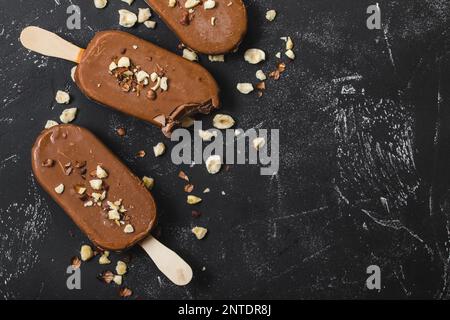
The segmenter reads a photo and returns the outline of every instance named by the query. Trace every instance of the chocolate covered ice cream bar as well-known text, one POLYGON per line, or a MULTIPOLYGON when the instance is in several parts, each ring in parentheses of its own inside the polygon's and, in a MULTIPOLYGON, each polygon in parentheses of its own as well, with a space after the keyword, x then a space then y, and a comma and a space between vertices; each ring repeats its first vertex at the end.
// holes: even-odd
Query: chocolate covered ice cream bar
POLYGON ((156 223, 157 215, 155 201, 150 193, 139 179, 104 145, 91 133, 86 129, 73 125, 59 125, 44 131, 37 139, 32 150, 32 166, 34 174, 39 183, 64 210, 81 230, 85 233, 92 242, 101 248, 111 250, 123 250, 130 247, 147 236, 156 223))
POLYGON ((242 0, 175 0, 145 0, 150 6, 164 21, 169 26, 185 45, 198 52, 213 55, 217 55, 227 53, 236 49, 239 45, 247 31, 247 15, 245 6, 242 0))
POLYGON ((95 245, 103 249, 118 251, 124 250, 138 243, 148 254, 163 273, 177 285, 187 285, 192 278, 192 268, 174 252, 163 245, 149 234, 156 223, 157 213, 154 199, 141 180, 134 175, 107 147, 88 130, 78 126, 68 124, 55 126, 45 130, 39 135, 32 149, 32 168, 35 176, 39 183, 45 190, 62 208, 95 245))
POLYGON ((81 91, 91 99, 101 104, 149 122, 161 128, 165 135, 169 136, 174 127, 181 122, 184 117, 199 113, 206 114, 219 107, 219 90, 217 84, 208 71, 198 64, 185 59, 142 39, 120 31, 106 31, 97 33, 91 41, 85 50, 71 44, 52 33, 37 27, 27 27, 22 31, 21 38, 22 44, 27 48, 43 54, 62 58, 79 63, 75 73, 75 80, 81 91))

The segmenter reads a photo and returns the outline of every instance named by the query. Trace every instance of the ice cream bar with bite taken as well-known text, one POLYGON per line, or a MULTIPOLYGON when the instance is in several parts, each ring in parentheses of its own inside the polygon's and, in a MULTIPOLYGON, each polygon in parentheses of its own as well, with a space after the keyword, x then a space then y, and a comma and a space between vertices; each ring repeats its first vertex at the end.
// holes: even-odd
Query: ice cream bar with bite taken
POLYGON ((202 1, 192 0, 145 0, 149 5, 164 21, 169 26, 185 45, 198 52, 213 55, 217 55, 227 53, 237 49, 247 31, 247 15, 245 6, 242 0, 206 0, 202 1))
POLYGON ((75 80, 81 91, 91 99, 99 103, 149 122, 161 128, 165 136, 170 136, 172 131, 185 117, 198 113, 206 114, 219 107, 218 87, 216 82, 206 69, 198 64, 185 59, 142 39, 121 31, 105 31, 97 33, 84 50, 66 41, 52 33, 37 27, 27 27, 22 31, 21 42, 27 48, 46 55, 58 57, 79 63, 75 73, 75 80))
POLYGON ((37 139, 32 149, 32 166, 34 174, 39 183, 45 190, 62 208, 95 245, 103 249, 118 251, 124 250, 138 243, 145 249, 161 271, 165 274, 175 283, 181 285, 187 284, 192 276, 192 270, 185 262, 172 251, 161 244, 149 234, 156 223, 157 214, 155 202, 152 196, 140 180, 99 140, 90 131, 71 124, 55 126, 42 132, 37 139))

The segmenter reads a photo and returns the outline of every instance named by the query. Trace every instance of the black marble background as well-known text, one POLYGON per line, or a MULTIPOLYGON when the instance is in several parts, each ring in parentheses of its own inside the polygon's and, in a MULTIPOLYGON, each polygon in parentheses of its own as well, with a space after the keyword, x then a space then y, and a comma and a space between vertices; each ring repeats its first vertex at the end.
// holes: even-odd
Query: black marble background
MULTIPOLYGON (((34 181, 30 165, 30 148, 48 118, 57 120, 63 108, 53 101, 57 89, 67 89, 72 97, 71 105, 80 108, 74 123, 88 128, 101 138, 136 174, 153 176, 156 180, 154 195, 160 208, 159 239, 184 257, 194 268, 194 280, 185 289, 174 286, 160 273, 140 248, 113 255, 112 261, 129 256, 131 260, 124 284, 134 291, 134 298, 166 299, 259 298, 289 299, 348 298, 447 298, 449 294, 449 271, 450 93, 450 37, 449 32, 450 2, 443 0, 380 1, 383 29, 372 31, 366 28, 366 8, 375 1, 345 0, 248 0, 249 32, 237 53, 227 56, 225 64, 211 63, 202 55, 201 62, 216 78, 222 90, 223 112, 233 115, 239 128, 279 128, 281 137, 280 172, 274 177, 260 176, 258 166, 235 166, 215 176, 209 175, 203 166, 174 166, 168 154, 155 160, 151 147, 164 139, 157 128, 97 105, 84 97, 70 79, 71 63, 30 53, 19 45, 18 36, 24 27, 33 24, 53 31, 80 46, 86 46, 96 31, 119 28, 117 10, 129 5, 114 0, 103 10, 94 9, 93 1, 68 0, 0 0, 0 297, 4 299, 80 299, 118 298, 117 287, 100 283, 95 275, 108 268, 93 261, 82 265, 82 290, 66 289, 66 266, 87 240, 64 213, 34 181), (275 53, 283 50, 282 36, 291 36, 295 44, 296 61, 287 63, 287 70, 278 82, 268 81, 265 96, 241 95, 234 89, 237 82, 255 82, 254 72, 260 67, 247 64, 243 59, 243 52, 252 46, 265 50, 269 57, 261 66, 264 71, 273 70, 277 62, 275 53), (190 176, 198 191, 208 187, 212 190, 199 207, 203 217, 193 219, 183 191, 184 183, 176 176, 181 168, 190 176), (374 264, 381 267, 383 290, 374 292, 365 288, 366 268, 374 264), (65 25, 67 6, 72 3, 80 5, 83 19, 81 30, 68 30, 65 25), (197 241, 189 231, 194 224, 209 228, 207 239, 197 241), (265 21, 265 11, 274 8, 279 14, 273 23, 265 21), (128 135, 120 139, 114 132, 118 126, 127 127, 128 135), (147 150, 147 157, 138 160, 133 155, 140 149, 147 150), (343 94, 343 85, 352 94, 343 94)), ((177 39, 156 16, 157 30, 148 30, 143 25, 126 30, 172 51, 179 52, 177 39)), ((212 116, 202 117, 204 127, 211 127, 212 116)), ((145 6, 144 0, 136 0, 130 10, 145 6)))

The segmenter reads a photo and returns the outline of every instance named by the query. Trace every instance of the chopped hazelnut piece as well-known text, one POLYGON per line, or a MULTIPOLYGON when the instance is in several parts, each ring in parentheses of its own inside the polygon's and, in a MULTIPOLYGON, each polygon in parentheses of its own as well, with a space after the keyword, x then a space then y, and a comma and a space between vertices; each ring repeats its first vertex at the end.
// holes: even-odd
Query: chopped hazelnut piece
POLYGON ((266 143, 265 139, 261 137, 257 137, 259 138, 255 138, 252 143, 253 143, 253 147, 257 150, 259 150, 263 148, 266 143))
POLYGON ((54 160, 50 159, 47 159, 41 163, 41 166, 44 167, 52 167, 54 164, 54 160))
POLYGON ((127 224, 124 228, 124 233, 132 233, 134 232, 134 228, 131 224, 127 224))
MULTIPOLYGON (((134 26, 138 19, 138 17, 134 13, 129 11, 125 9, 122 9, 118 11, 119 13, 119 24, 124 27, 130 28, 134 26)), ((123 1, 125 0, 121 0, 123 1)))
POLYGON ((214 62, 224 62, 225 60, 224 55, 209 55, 208 57, 209 61, 214 62))
POLYGON ((156 25, 156 22, 151 20, 148 20, 144 22, 144 24, 147 28, 151 29, 155 29, 156 25))
POLYGON ((206 163, 206 167, 208 172, 211 174, 215 174, 219 172, 222 166, 222 161, 220 156, 218 155, 213 155, 208 157, 205 163, 206 163))
POLYGON ((73 269, 78 269, 81 265, 81 261, 78 256, 73 256, 75 257, 72 257, 71 261, 71 265, 73 269))
POLYGON ((218 129, 228 129, 232 127, 235 123, 234 119, 231 116, 223 114, 217 114, 213 119, 213 126, 218 129))
POLYGON ((194 119, 190 117, 184 117, 181 122, 181 127, 183 128, 187 128, 191 127, 194 123, 194 119))
POLYGON ((108 212, 108 219, 113 220, 120 220, 120 215, 117 209, 113 209, 109 211, 108 212))
POLYGON ((184 171, 180 171, 178 175, 178 177, 188 182, 189 182, 189 178, 184 171))
POLYGON ((126 274, 127 270, 127 264, 126 266, 125 262, 119 260, 117 263, 116 268, 116 272, 118 275, 122 275, 126 274))
POLYGON ((112 262, 108 259, 109 255, 109 251, 104 251, 102 255, 100 256, 99 260, 99 264, 103 265, 108 264, 109 264, 112 262))
POLYGON ((200 0, 187 0, 184 5, 186 9, 191 9, 195 7, 200 4, 200 0))
POLYGON ((285 53, 285 54, 289 59, 294 60, 295 58, 295 53, 291 50, 287 50, 285 53))
POLYGON ((198 57, 196 53, 193 51, 186 48, 184 49, 183 50, 183 58, 184 58, 191 61, 198 61, 198 57))
POLYGON ((83 245, 81 248, 80 253, 82 262, 83 261, 87 261, 91 259, 94 255, 92 248, 88 245, 83 245))
POLYGON ((124 2, 128 4, 129 5, 131 5, 132 4, 134 0, 122 0, 122 2, 124 2))
POLYGON ((138 23, 143 23, 148 20, 151 16, 151 13, 149 8, 139 8, 138 17, 138 23))
POLYGON ((254 88, 252 84, 250 83, 238 83, 237 86, 237 90, 243 94, 248 94, 254 90, 254 88))
POLYGON ((107 284, 111 283, 112 280, 113 282, 114 274, 110 271, 105 271, 99 275, 98 278, 100 280, 107 284))
POLYGON ((65 109, 60 116, 60 120, 61 122, 66 124, 71 122, 75 119, 77 111, 77 108, 68 108, 70 109, 65 109))
POLYGON ((94 0, 94 4, 96 8, 101 9, 105 8, 108 2, 106 1, 108 0, 94 0))
POLYGON ((113 280, 114 283, 118 285, 121 285, 122 283, 122 279, 124 278, 120 275, 114 275, 113 280))
POLYGON ((168 6, 173 8, 173 6, 174 8, 177 2, 176 0, 169 0, 168 2, 168 6))
POLYGON ((147 79, 147 82, 149 77, 150 77, 148 73, 142 70, 141 70, 137 73, 136 74, 136 78, 137 82, 142 83, 140 82, 144 82, 144 84, 147 79))
POLYGON ((92 203, 94 202, 90 200, 84 203, 84 207, 92 207, 94 203, 92 203))
POLYGON ((161 142, 159 143, 155 146, 154 145, 153 150, 156 158, 157 157, 158 157, 164 154, 165 150, 165 146, 164 143, 161 142))
POLYGON ((203 130, 199 129, 198 133, 202 140, 205 141, 211 141, 213 137, 215 137, 217 136, 217 132, 215 131, 203 130))
POLYGON ((124 56, 125 57, 121 57, 118 61, 117 66, 121 68, 123 67, 126 68, 130 67, 131 63, 129 58, 124 56))
POLYGON ((76 185, 75 184, 74 189, 77 194, 83 195, 86 191, 87 189, 81 185, 76 185))
POLYGON ((74 83, 75 81, 75 74, 77 67, 78 66, 75 66, 71 68, 71 77, 73 81, 74 83))
POLYGON ((193 191, 194 187, 195 186, 191 184, 187 184, 184 188, 184 191, 188 193, 191 193, 193 191))
POLYGON ((209 193, 210 192, 210 188, 207 188, 203 190, 203 193, 209 193))
POLYGON ((187 198, 187 203, 191 205, 194 205, 199 203, 203 200, 202 199, 196 196, 192 195, 188 195, 187 198))
POLYGON ((108 177, 108 173, 99 165, 97 165, 96 172, 96 174, 97 178, 102 179, 106 178, 108 177))
POLYGON ((293 42, 291 38, 292 37, 287 37, 286 42, 286 50, 292 50, 294 46, 293 42))
POLYGON ((64 188, 65 188, 63 184, 59 184, 58 186, 54 188, 55 192, 58 194, 62 194, 64 192, 64 188))
POLYGON ((203 239, 206 235, 208 231, 206 228, 202 227, 195 226, 191 231, 196 237, 199 240, 203 239))
POLYGON ((160 82, 160 86, 161 90, 166 91, 168 90, 168 78, 166 77, 161 77, 160 82))
POLYGON ((281 58, 281 52, 277 52, 275 56, 278 58, 281 58))
POLYGON ((137 157, 141 158, 145 157, 146 153, 144 150, 139 150, 141 151, 138 151, 136 155, 137 157))
POLYGON ((273 21, 276 17, 277 14, 275 10, 270 10, 266 12, 266 19, 269 21, 273 21))
POLYGON ((58 104, 68 104, 70 101, 70 96, 67 92, 60 90, 58 90, 56 94, 55 99, 58 104))
POLYGON ((267 78, 263 71, 262 70, 258 70, 256 73, 256 78, 261 81, 263 81, 267 79, 267 78))
POLYGON ((94 179, 89 181, 91 187, 95 190, 100 190, 102 187, 102 183, 104 182, 100 179, 94 179))
POLYGON ((204 9, 207 10, 215 8, 216 4, 214 0, 206 0, 204 3, 204 9))
POLYGON ((120 127, 119 129, 118 127, 116 131, 117 135, 121 136, 121 137, 126 135, 126 131, 125 128, 120 127))
POLYGON ((154 179, 146 176, 145 175, 142 179, 144 185, 147 189, 151 190, 154 186, 154 179))
POLYGON ((215 26, 216 24, 216 17, 211 17, 211 18, 210 22, 212 26, 215 26))
POLYGON ((128 288, 121 288, 119 291, 119 295, 122 297, 128 297, 132 295, 132 290, 128 288))
POLYGON ((52 120, 48 120, 46 123, 44 128, 47 129, 48 129, 52 127, 56 126, 59 124, 56 121, 52 120))
POLYGON ((265 60, 266 56, 265 57, 265 52, 259 49, 254 48, 252 49, 248 49, 244 54, 244 59, 251 64, 257 64, 264 60, 265 60))

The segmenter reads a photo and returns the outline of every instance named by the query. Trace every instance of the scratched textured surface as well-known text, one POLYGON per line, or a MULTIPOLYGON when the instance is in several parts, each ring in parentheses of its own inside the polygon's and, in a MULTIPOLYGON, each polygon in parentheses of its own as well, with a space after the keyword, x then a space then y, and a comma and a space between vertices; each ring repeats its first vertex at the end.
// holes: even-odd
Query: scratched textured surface
MULTIPOLYGON (((159 131, 147 124, 99 106, 83 97, 70 78, 71 63, 39 56, 22 48, 17 41, 21 29, 32 23, 58 33, 78 45, 85 46, 96 31, 118 27, 117 10, 128 5, 114 0, 103 10, 96 10, 90 1, 73 0, 13 1, 0 0, 0 245, 0 299, 39 299, 118 298, 116 286, 101 284, 95 276, 105 268, 92 261, 82 265, 82 290, 67 290, 65 272, 71 258, 87 240, 63 212, 35 183, 30 169, 30 148, 47 119, 57 119, 62 108, 52 100, 57 89, 67 89, 72 97, 72 105, 80 108, 75 123, 91 129, 138 175, 150 175, 156 178, 155 196, 160 208, 159 238, 185 258, 192 265, 195 274, 193 282, 185 288, 176 287, 163 277, 139 248, 112 257, 114 261, 127 255, 131 260, 125 284, 135 292, 134 298, 166 299, 255 298, 449 298, 450 173, 448 162, 450 155, 450 37, 449 32, 450 2, 442 0, 379 1, 383 16, 383 30, 369 31, 365 26, 367 1, 300 0, 247 0, 251 28, 238 53, 228 56, 226 64, 211 64, 202 56, 200 62, 214 74, 222 89, 224 111, 233 115, 241 128, 281 128, 281 165, 279 173, 272 177, 260 176, 257 166, 232 166, 229 171, 211 177, 202 166, 183 167, 199 190, 209 187, 212 191, 198 208, 204 215, 195 221, 184 199, 183 184, 177 177, 179 169, 167 157, 137 159, 133 156, 140 148, 151 152, 151 147, 163 139, 159 131), (254 79, 255 68, 242 60, 243 50, 252 46, 264 49, 270 58, 261 66, 267 72, 278 62, 274 54, 284 46, 278 37, 289 35, 295 41, 297 57, 278 82, 269 81, 267 93, 261 98, 241 95, 234 89, 235 83, 254 79), (380 265, 382 272, 382 291, 372 293, 365 288, 366 268, 372 264, 380 265), (65 25, 66 9, 70 3, 81 5, 82 30, 68 30, 65 25), (188 230, 196 224, 206 226, 210 232, 205 240, 197 242, 188 230), (278 10, 278 18, 272 24, 264 20, 265 11, 271 8, 278 10), (113 130, 118 126, 126 127, 129 135, 120 139, 113 130)), ((150 31, 141 25, 128 31, 179 53, 177 39, 156 17, 158 29, 150 31)), ((136 0, 131 10, 146 6, 143 0, 136 0)), ((203 117, 205 127, 210 126, 212 117, 203 117)))

